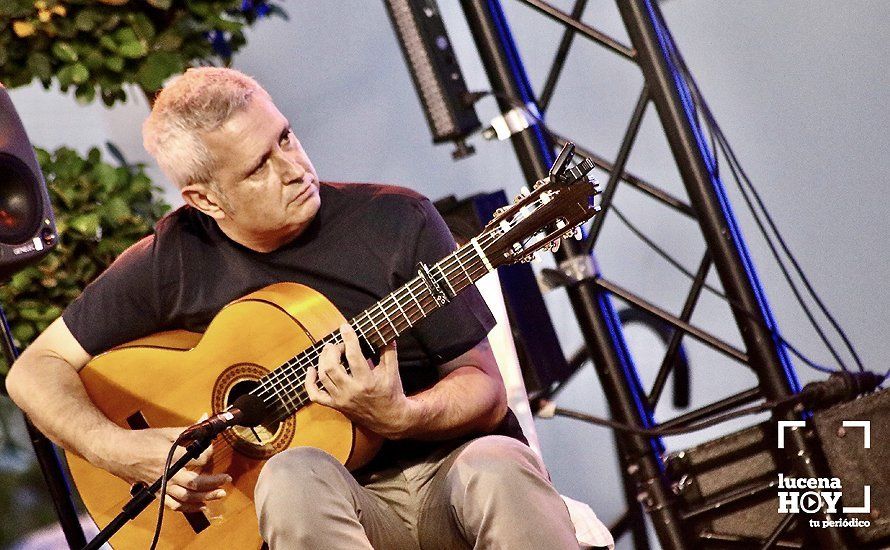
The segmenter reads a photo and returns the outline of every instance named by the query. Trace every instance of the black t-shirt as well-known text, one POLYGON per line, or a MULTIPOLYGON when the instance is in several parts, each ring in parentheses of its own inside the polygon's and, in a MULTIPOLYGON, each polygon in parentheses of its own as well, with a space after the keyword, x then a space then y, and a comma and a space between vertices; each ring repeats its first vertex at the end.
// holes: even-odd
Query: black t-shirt
MULTIPOLYGON (((417 263, 433 264, 456 248, 449 230, 428 199, 408 189, 380 185, 325 183, 320 184, 321 207, 313 222, 295 240, 270 253, 255 252, 229 239, 211 218, 186 205, 159 221, 155 233, 130 247, 65 310, 63 317, 70 331, 87 352, 93 355, 136 338, 164 330, 181 329, 203 332, 222 306, 253 291, 277 282, 290 281, 306 285, 325 295, 349 320, 415 276, 417 263)), ((401 376, 406 393, 412 394, 432 385, 440 378, 436 366, 464 353, 484 338, 495 322, 476 288, 471 287, 399 337, 397 342, 401 376)), ((516 436, 515 429, 506 425, 497 431, 516 436)), ((516 424, 510 413, 506 424, 516 424)))

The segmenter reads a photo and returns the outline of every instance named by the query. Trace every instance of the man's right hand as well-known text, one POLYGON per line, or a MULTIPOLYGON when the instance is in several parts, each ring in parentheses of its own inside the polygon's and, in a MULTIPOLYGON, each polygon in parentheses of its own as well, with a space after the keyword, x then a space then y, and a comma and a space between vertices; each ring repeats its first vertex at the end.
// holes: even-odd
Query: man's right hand
MULTIPOLYGON (((166 458, 173 443, 185 428, 158 428, 138 430, 120 430, 113 455, 101 467, 132 484, 141 482, 151 486, 163 473, 166 458)), ((215 474, 208 472, 212 462, 212 446, 168 480, 165 504, 170 509, 183 512, 195 512, 202 511, 206 502, 226 497, 226 492, 222 487, 233 480, 225 473, 215 474)), ((184 455, 186 449, 179 447, 174 455, 173 463, 184 455)))

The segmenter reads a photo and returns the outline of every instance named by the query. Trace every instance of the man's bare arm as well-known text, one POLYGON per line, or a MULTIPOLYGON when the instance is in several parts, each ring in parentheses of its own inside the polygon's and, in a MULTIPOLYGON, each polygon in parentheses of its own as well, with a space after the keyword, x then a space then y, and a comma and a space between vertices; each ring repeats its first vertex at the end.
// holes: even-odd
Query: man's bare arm
POLYGON ((507 409, 505 389, 493 355, 486 339, 467 352, 439 367, 444 376, 433 387, 407 398, 402 388, 395 347, 391 344, 382 351, 380 364, 372 369, 362 355, 357 337, 349 325, 339 327, 345 344, 325 346, 320 354, 318 368, 307 369, 305 388, 311 400, 341 411, 353 420, 390 439, 412 438, 434 440, 452 438, 471 433, 485 433, 491 431, 503 418, 507 409), (350 368, 349 374, 340 362, 344 352, 350 368))
MULTIPOLYGON (((37 428, 54 442, 86 459, 91 463, 130 482, 141 481, 151 483, 160 476, 166 454, 181 428, 167 428, 132 431, 119 427, 102 414, 89 398, 77 373, 92 357, 80 346, 60 316, 22 354, 12 367, 6 381, 10 396, 28 416, 37 428)), ((230 479, 225 474, 209 475, 183 469, 172 481, 166 504, 171 508, 184 511, 197 511, 205 501, 223 497, 218 488, 230 479)), ((209 452, 194 464, 199 466, 209 460, 209 452)))
POLYGON ((507 410, 507 400, 505 387, 489 344, 486 338, 469 351, 438 368, 446 375, 431 388, 407 398, 411 404, 404 427, 398 437, 431 440, 454 438, 471 433, 488 433, 502 421, 507 410))
POLYGON ((11 397, 28 416, 38 429, 56 443, 98 465, 107 454, 104 447, 115 439, 120 428, 108 420, 90 401, 77 373, 92 358, 76 341, 60 316, 22 354, 12 367, 5 382, 11 397))

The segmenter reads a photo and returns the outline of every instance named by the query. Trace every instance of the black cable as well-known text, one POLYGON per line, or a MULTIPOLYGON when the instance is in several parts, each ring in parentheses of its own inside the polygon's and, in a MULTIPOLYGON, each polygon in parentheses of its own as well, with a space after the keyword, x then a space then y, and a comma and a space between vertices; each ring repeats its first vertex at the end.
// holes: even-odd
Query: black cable
POLYGON ((837 404, 850 401, 861 395, 872 392, 879 387, 885 377, 867 371, 862 373, 840 372, 833 373, 828 379, 807 384, 800 392, 783 398, 726 412, 685 426, 669 427, 642 428, 568 409, 561 408, 542 400, 538 408, 540 416, 559 415, 611 428, 617 431, 652 437, 678 435, 700 430, 743 416, 765 412, 776 408, 794 405, 810 410, 825 409, 837 404))
POLYGON ((149 550, 155 550, 156 546, 158 542, 162 525, 165 507, 165 500, 167 491, 168 473, 171 466, 174 454, 180 442, 177 439, 172 445, 166 459, 162 476, 162 480, 159 498, 159 508, 155 531, 151 545, 149 550))
MULTIPOLYGON (((691 280, 695 280, 695 275, 677 260, 648 237, 625 216, 617 206, 613 204, 612 209, 616 216, 632 233, 677 270, 691 280)), ((782 336, 777 330, 766 327, 780 342, 784 346, 808 366, 822 372, 829 373, 835 372, 835 370, 818 364, 802 354, 799 350, 782 336)), ((759 317, 746 309, 742 305, 728 297, 724 292, 707 283, 703 283, 703 287, 717 297, 721 298, 750 319, 760 321, 759 317)))
MULTIPOLYGON (((765 412, 781 406, 792 404, 800 399, 799 394, 795 394, 779 400, 771 401, 731 411, 688 425, 669 428, 640 428, 608 419, 569 409, 554 406, 551 410, 553 414, 587 422, 593 424, 611 428, 618 431, 651 437, 670 436, 678 435, 697 431, 743 416, 765 412)), ((546 410, 547 405, 545 404, 539 409, 546 410)))
MULTIPOLYGON (((673 46, 669 53, 680 70, 691 92, 696 106, 700 105, 707 121, 710 132, 716 136, 722 150, 728 161, 739 189, 745 195, 742 183, 749 188, 780 245, 812 298, 840 337, 861 372, 865 370, 862 361, 848 337, 815 290, 782 236, 760 195, 754 187, 718 124, 682 56, 673 46), (736 168, 741 177, 736 173, 736 168)), ((758 224, 764 237, 773 248, 769 235, 758 220, 758 224)), ((751 212, 757 221, 758 215, 746 195, 746 201, 751 212)), ((660 29, 669 36, 671 45, 673 45, 673 38, 666 26, 662 24, 660 29)), ((789 285, 797 292, 792 279, 786 275, 789 285)), ((832 353, 836 354, 831 344, 826 343, 832 353)), ((818 323, 811 318, 815 328, 818 323)), ((844 362, 838 361, 845 370, 844 362)), ((714 154, 716 160, 717 154, 715 149, 714 154)))
MULTIPOLYGON (((759 215, 754 211, 752 202, 750 197, 743 187, 738 186, 743 198, 752 214, 756 224, 762 234, 773 257, 776 261, 782 274, 789 286, 798 303, 803 310, 812 327, 843 371, 850 370, 826 335, 807 304, 793 280, 782 258, 771 239, 767 237, 766 229, 759 215)), ((729 167, 735 179, 737 177, 737 168, 730 162, 729 167)), ((722 141, 718 139, 721 151, 726 152, 722 141)))
MULTIPOLYGON (((793 345, 784 338, 776 329, 765 324, 760 318, 731 299, 724 293, 705 282, 704 287, 715 295, 721 298, 751 319, 763 325, 784 346, 808 366, 821 372, 828 373, 836 372, 834 370, 816 363, 804 355, 793 345)), ((680 272, 694 280, 695 276, 675 259, 657 245, 627 219, 614 204, 608 206, 615 212, 617 217, 640 239, 680 272)), ((555 135, 541 118, 528 110, 521 102, 506 94, 492 91, 478 91, 468 93, 466 100, 473 103, 488 95, 503 99, 515 107, 521 109, 534 119, 536 123, 548 136, 554 144, 558 142, 555 135)), ((847 370, 846 365, 842 362, 837 354, 832 353, 842 370, 847 370)), ((812 316, 808 315, 812 323, 816 322, 812 316)), ((833 350, 829 342, 829 350, 833 350)), ((715 170, 720 170, 715 164, 715 170)), ((816 323, 816 330, 820 331, 816 323)), ((711 134, 712 140, 715 134, 711 134)))

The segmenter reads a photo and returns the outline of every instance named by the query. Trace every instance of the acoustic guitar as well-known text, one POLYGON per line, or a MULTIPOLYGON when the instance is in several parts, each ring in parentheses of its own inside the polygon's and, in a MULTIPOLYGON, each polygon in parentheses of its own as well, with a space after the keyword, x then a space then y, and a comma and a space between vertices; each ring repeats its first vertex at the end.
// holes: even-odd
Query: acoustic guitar
MULTIPOLYGON (((168 331, 133 341, 96 356, 79 374, 92 401, 113 422, 130 430, 189 425, 203 415, 224 412, 239 395, 250 393, 264 400, 268 416, 257 428, 232 428, 215 440, 212 473, 227 472, 233 479, 226 498, 208 503, 209 513, 170 513, 165 516, 159 548, 261 548, 253 500, 254 488, 263 463, 275 454, 296 446, 314 446, 327 452, 352 470, 368 462, 378 449, 382 438, 355 424, 334 409, 311 403, 302 385, 307 367, 314 365, 324 344, 342 342, 338 328, 346 320, 324 296, 303 285, 279 282, 225 305, 202 334, 183 331, 168 331)), ((535 188, 498 212, 481 234, 431 267, 420 265, 417 276, 348 322, 366 346, 378 350, 498 266, 529 260, 538 250, 557 247, 561 238, 577 234, 579 226, 595 215, 597 187, 588 175, 594 164, 589 159, 536 182, 535 188)), ((92 518, 101 528, 111 521, 130 498, 130 484, 67 452, 67 458, 73 480, 92 518)), ((158 500, 110 539, 116 548, 148 548, 154 534, 158 500)))

